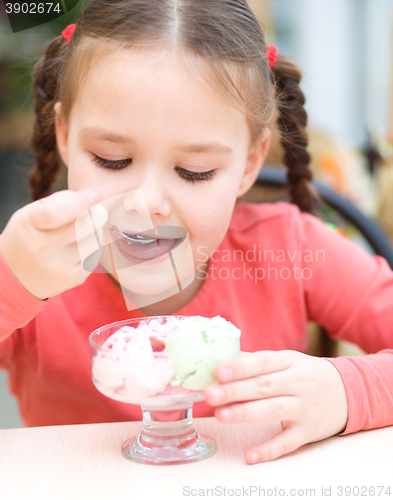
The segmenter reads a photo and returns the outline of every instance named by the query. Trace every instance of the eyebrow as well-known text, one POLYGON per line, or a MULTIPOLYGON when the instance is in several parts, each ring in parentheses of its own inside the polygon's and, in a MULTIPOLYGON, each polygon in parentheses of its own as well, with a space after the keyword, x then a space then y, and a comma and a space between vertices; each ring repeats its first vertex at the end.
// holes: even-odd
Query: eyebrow
MULTIPOLYGON (((178 150, 183 152, 196 154, 201 153, 217 153, 230 155, 233 154, 233 150, 228 146, 215 141, 214 142, 189 144, 181 144, 177 146, 178 150)), ((95 126, 85 127, 79 131, 79 136, 83 139, 87 139, 91 136, 95 136, 95 138, 109 142, 125 144, 130 142, 130 139, 126 137, 108 130, 95 126)))

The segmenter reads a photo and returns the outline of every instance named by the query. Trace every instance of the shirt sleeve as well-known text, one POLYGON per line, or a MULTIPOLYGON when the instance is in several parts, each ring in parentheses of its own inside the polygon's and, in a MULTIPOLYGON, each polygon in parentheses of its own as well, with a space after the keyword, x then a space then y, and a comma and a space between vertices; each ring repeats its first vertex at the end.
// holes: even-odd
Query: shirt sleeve
POLYGON ((307 309, 309 319, 323 326, 332 338, 346 340, 356 344, 369 354, 364 356, 350 357, 327 358, 339 372, 345 388, 348 404, 348 421, 343 434, 374 428, 393 425, 393 272, 383 257, 370 255, 346 238, 333 231, 316 218, 307 214, 302 214, 303 224, 303 269, 310 269, 302 275, 308 278, 304 282, 307 309))
POLYGON ((47 300, 40 300, 27 291, 14 275, 6 263, 0 252, 0 365, 4 365, 6 356, 10 354, 11 344, 11 340, 10 335, 16 330, 23 327, 33 319, 41 310, 47 302, 47 300))

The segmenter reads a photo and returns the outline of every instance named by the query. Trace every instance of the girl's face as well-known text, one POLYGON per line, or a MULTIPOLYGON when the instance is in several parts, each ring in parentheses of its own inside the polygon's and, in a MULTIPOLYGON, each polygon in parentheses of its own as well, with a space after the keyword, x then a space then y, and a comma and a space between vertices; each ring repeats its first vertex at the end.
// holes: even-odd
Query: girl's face
MULTIPOLYGON (((213 91, 208 83, 195 79, 175 51, 136 52, 126 49, 118 49, 93 64, 72 108, 68 124, 57 119, 56 126, 58 149, 68 169, 68 184, 70 190, 79 190, 88 187, 94 189, 102 200, 142 188, 153 226, 180 226, 187 231, 196 269, 206 262, 211 253, 220 245, 228 228, 236 198, 244 194, 255 181, 268 149, 269 137, 267 132, 257 147, 249 148, 249 134, 245 116, 223 97, 213 91)), ((124 202, 117 212, 117 222, 127 229, 127 221, 133 209, 124 202)), ((192 55, 186 60, 192 64, 192 55)))

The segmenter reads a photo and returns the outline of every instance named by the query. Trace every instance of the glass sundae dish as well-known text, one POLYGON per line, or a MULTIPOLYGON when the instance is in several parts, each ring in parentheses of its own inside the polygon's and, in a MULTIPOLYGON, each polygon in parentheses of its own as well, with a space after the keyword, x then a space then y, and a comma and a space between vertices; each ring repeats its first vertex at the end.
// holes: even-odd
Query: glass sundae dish
POLYGON ((220 316, 211 319, 198 316, 152 316, 113 323, 97 329, 90 335, 92 378, 97 389, 107 397, 123 402, 140 405, 143 413, 143 428, 141 434, 124 442, 121 449, 124 456, 133 461, 149 464, 178 464, 201 460, 215 454, 216 445, 212 438, 197 433, 193 427, 192 410, 193 403, 204 399, 203 389, 215 381, 215 369, 220 362, 237 357, 240 353, 240 330, 220 316))

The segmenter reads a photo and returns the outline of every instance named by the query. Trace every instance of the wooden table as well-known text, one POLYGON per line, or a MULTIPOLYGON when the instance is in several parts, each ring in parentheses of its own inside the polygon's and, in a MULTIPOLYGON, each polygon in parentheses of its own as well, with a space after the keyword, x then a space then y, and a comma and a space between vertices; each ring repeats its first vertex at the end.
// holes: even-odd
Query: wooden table
POLYGON ((284 496, 292 498, 370 498, 360 492, 369 493, 368 487, 390 486, 390 496, 377 489, 373 498, 384 499, 393 498, 393 426, 340 437, 336 436, 321 442, 309 444, 290 454, 275 461, 252 465, 244 464, 244 450, 273 436, 279 429, 278 423, 248 424, 221 424, 214 418, 194 419, 197 431, 213 436, 218 445, 218 452, 212 457, 197 463, 172 466, 153 466, 134 463, 123 458, 120 452, 121 443, 141 430, 141 422, 61 426, 0 430, 0 500, 11 500, 138 499, 229 498, 279 498, 284 496), (351 496, 340 495, 339 486, 360 487, 359 492, 353 488, 351 496))

